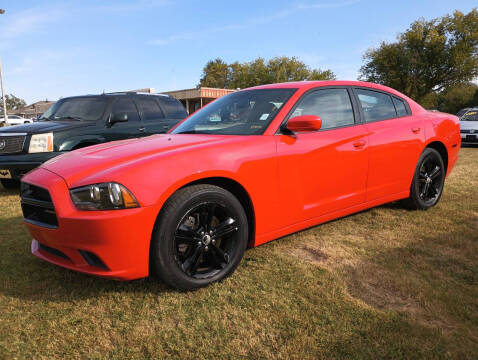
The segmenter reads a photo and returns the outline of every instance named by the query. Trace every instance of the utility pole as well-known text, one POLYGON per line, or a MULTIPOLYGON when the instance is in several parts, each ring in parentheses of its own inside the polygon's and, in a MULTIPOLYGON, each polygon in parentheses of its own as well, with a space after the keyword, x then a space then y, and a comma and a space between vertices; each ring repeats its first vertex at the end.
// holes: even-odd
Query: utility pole
MULTIPOLYGON (((2 71, 1 60, 0 58, 0 76, 1 90, 3 102, 3 114, 4 116, 5 126, 8 126, 8 118, 6 104, 6 100, 4 92, 4 84, 2 71)), ((0 9, 0 14, 4 14, 5 12, 5 10, 4 9, 0 9)))
POLYGON ((3 112, 5 124, 5 126, 8 126, 8 118, 6 104, 6 100, 4 92, 3 78, 1 62, 1 58, 0 61, 0 76, 1 90, 3 102, 3 112))

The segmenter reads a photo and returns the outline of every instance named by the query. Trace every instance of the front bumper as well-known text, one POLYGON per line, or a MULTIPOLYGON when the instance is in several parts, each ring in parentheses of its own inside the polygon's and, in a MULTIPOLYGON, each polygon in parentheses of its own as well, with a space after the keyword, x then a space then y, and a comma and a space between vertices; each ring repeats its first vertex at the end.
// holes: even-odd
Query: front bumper
POLYGON ((478 144, 478 129, 474 134, 466 133, 462 133, 460 134, 461 136, 462 143, 469 144, 478 144))
POLYGON ((149 258, 150 242, 156 218, 159 212, 158 208, 153 206, 122 210, 108 211, 78 211, 74 206, 70 198, 68 187, 63 179, 57 175, 45 169, 40 168, 25 176, 22 181, 41 187, 49 191, 55 210, 58 221, 58 228, 49 228, 28 222, 24 222, 33 238, 32 245, 32 254, 46 261, 66 268, 84 273, 121 280, 130 280, 149 276, 149 258))
POLYGON ((9 170, 11 174, 13 179, 20 179, 28 172, 39 166, 43 163, 51 159, 64 153, 65 152, 48 152, 44 153, 24 154, 26 153, 10 154, 0 155, 0 170, 9 170))

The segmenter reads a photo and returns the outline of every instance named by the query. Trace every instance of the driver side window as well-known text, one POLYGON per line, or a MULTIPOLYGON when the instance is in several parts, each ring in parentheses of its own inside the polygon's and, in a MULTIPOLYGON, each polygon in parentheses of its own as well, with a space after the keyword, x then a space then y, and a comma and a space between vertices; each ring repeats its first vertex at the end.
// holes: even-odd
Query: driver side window
POLYGON ((322 121, 322 125, 321 129, 329 129, 352 125, 355 123, 353 110, 350 98, 347 89, 324 89, 320 90, 316 90, 306 95, 301 99, 290 118, 303 115, 315 115, 320 117, 322 121))
POLYGON ((140 121, 137 108, 136 107, 134 103, 130 98, 126 97, 122 98, 124 97, 118 99, 114 102, 111 111, 111 115, 115 114, 126 113, 128 117, 128 123, 134 122, 138 122, 140 121))

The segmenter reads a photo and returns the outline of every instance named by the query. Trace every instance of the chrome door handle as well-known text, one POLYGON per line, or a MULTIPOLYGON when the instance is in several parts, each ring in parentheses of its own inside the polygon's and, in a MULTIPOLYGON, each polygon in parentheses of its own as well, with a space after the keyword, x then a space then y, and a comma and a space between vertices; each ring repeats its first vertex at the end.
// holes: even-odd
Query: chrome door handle
POLYGON ((139 130, 140 132, 144 132, 145 131, 145 127, 140 127, 139 130))

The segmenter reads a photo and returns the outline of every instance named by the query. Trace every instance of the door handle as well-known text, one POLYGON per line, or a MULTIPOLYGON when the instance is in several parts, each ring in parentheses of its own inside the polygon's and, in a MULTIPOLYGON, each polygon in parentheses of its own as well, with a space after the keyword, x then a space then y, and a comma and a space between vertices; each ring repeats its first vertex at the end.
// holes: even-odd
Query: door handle
POLYGON ((145 131, 145 127, 141 127, 138 129, 140 132, 144 132, 145 131))
POLYGON ((165 125, 164 127, 163 125, 163 129, 167 129, 165 130, 169 129, 169 125, 165 125))
POLYGON ((416 134, 420 132, 421 128, 419 127, 413 127, 415 128, 411 128, 411 131, 416 134))
POLYGON ((366 144, 366 142, 362 140, 361 140, 354 142, 353 145, 355 148, 363 148, 366 144))

